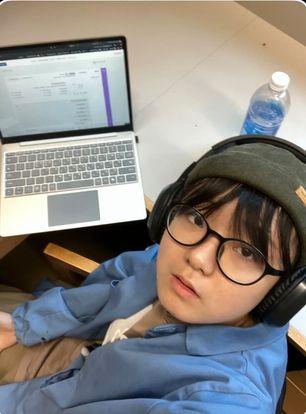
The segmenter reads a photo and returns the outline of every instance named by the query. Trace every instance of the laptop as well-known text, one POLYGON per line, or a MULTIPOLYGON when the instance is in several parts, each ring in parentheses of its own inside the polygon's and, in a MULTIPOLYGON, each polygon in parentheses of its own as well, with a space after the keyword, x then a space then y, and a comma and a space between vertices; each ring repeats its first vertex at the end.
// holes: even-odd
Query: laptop
POLYGON ((0 236, 6 236, 59 230, 144 219, 146 212, 132 117, 126 39, 122 36, 117 37, 81 40, 0 48, 0 115, 1 167, 0 236))

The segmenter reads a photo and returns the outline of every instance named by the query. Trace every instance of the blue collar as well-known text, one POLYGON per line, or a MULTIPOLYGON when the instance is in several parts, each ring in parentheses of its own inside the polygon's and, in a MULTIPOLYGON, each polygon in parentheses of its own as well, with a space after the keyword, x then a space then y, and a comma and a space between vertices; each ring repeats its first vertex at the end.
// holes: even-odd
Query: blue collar
POLYGON ((281 337, 286 335, 289 326, 279 327, 271 326, 264 323, 260 323, 251 327, 244 328, 221 325, 191 325, 186 328, 186 347, 189 354, 196 355, 215 355, 233 352, 239 352, 259 348, 274 342, 281 337))

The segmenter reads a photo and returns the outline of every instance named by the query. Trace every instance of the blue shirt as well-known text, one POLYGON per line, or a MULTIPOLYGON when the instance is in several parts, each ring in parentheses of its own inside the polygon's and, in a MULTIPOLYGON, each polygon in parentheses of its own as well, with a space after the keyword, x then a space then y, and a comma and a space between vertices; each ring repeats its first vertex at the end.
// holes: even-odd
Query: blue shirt
MULTIPOLYGON (((131 338, 96 348, 88 357, 79 356, 66 370, 51 376, 0 387, 0 414, 26 414, 33 413, 56 414, 149 414, 173 413, 186 414, 274 414, 276 405, 284 379, 286 366, 286 336, 287 327, 279 328, 260 323, 250 328, 241 328, 218 325, 166 324, 148 330, 144 338, 131 338)), ((110 322, 118 318, 128 317, 156 300, 156 257, 159 246, 155 245, 142 252, 128 252, 104 263, 87 278, 81 287, 69 289, 52 288, 37 299, 26 303, 15 310, 13 315, 18 341, 28 345, 55 338, 62 335, 96 339, 104 336, 110 322)))

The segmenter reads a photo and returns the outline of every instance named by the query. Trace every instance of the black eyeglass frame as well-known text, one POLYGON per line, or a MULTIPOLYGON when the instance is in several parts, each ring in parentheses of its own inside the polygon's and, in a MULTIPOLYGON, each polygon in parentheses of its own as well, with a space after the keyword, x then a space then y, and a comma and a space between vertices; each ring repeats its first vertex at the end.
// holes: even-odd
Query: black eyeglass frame
POLYGON ((218 266, 223 275, 228 279, 237 284, 245 286, 252 285, 258 282, 267 275, 282 277, 288 276, 291 272, 278 270, 272 267, 268 262, 265 256, 259 249, 247 242, 239 239, 233 238, 225 238, 217 232, 212 229, 209 225, 207 221, 200 211, 193 207, 183 203, 176 204, 169 210, 166 221, 166 228, 169 235, 174 241, 184 246, 190 247, 195 246, 200 244, 211 234, 216 236, 220 240, 220 244, 217 251, 216 257, 218 266), (225 273, 222 269, 219 263, 219 255, 221 247, 228 241, 234 241, 243 243, 249 246, 257 252, 263 259, 265 264, 265 268, 262 275, 258 279, 253 282, 248 283, 244 283, 238 282, 227 275, 225 273), (207 231, 205 235, 197 242, 190 244, 183 243, 176 239, 171 233, 169 227, 170 224, 169 221, 172 211, 177 207, 181 207, 188 208, 195 211, 203 220, 207 227, 207 231))

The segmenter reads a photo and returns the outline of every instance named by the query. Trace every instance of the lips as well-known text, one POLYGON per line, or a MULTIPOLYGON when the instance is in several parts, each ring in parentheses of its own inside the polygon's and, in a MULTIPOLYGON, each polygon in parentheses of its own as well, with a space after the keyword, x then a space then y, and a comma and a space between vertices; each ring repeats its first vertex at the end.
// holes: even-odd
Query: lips
POLYGON ((184 285, 189 289, 196 295, 199 296, 199 295, 196 290, 191 283, 191 282, 188 281, 181 276, 179 275, 174 274, 172 275, 176 278, 184 285))

